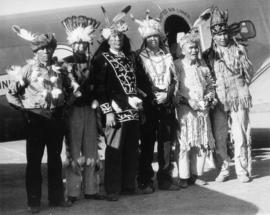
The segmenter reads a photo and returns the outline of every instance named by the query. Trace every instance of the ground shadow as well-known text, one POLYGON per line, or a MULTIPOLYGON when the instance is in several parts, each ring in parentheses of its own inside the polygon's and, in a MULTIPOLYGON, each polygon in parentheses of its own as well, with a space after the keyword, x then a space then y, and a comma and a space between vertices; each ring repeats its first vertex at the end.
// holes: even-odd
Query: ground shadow
MULTIPOLYGON (((203 214, 214 215, 219 214, 223 215, 228 214, 232 215, 237 214, 253 215, 257 213, 258 209, 254 204, 211 190, 206 187, 192 186, 187 189, 183 189, 179 191, 158 191, 151 195, 125 196, 122 197, 119 202, 115 202, 86 200, 82 200, 77 203, 71 208, 49 208, 47 205, 47 190, 46 188, 47 180, 44 176, 43 187, 42 210, 40 214, 49 214, 58 215, 62 214, 69 215, 92 214, 96 215, 103 214, 117 215, 142 214, 164 215, 165 214, 173 215, 186 214, 184 215, 194 214, 198 215, 203 214)), ((28 214, 26 206, 26 195, 24 181, 24 174, 25 164, 1 164, 0 167, 0 215, 15 215, 28 214)), ((43 175, 46 175, 46 165, 42 166, 43 175)))

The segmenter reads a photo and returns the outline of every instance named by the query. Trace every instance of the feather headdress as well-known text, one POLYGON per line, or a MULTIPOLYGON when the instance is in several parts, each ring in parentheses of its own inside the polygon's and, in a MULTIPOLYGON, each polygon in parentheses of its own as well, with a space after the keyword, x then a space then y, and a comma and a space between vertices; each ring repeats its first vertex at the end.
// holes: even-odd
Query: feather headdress
POLYGON ((150 17, 149 12, 151 11, 147 10, 146 11, 146 18, 142 20, 137 19, 136 20, 132 14, 130 15, 133 21, 137 23, 139 26, 138 30, 143 39, 144 39, 150 36, 155 35, 161 35, 162 33, 161 27, 160 20, 159 18, 154 18, 150 17))
POLYGON ((61 23, 62 23, 66 30, 68 43, 72 44, 76 42, 81 42, 79 41, 85 42, 92 43, 94 35, 93 34, 99 26, 100 24, 101 23, 96 20, 95 19, 80 15, 81 16, 73 16, 65 18, 61 23))
POLYGON ((36 39, 37 35, 38 34, 35 34, 25 29, 20 27, 21 26, 16 25, 12 25, 12 30, 20 37, 26 40, 31 42, 36 39))
POLYGON ((184 32, 181 32, 177 34, 177 42, 181 48, 186 44, 188 43, 192 43, 199 44, 199 40, 200 41, 198 33, 196 33, 193 31, 190 32, 185 34, 184 32))
POLYGON ((130 11, 131 7, 132 6, 127 6, 119 12, 112 20, 111 23, 107 15, 106 11, 104 7, 101 7, 102 11, 104 15, 105 22, 105 26, 102 31, 102 35, 105 39, 109 39, 110 35, 114 32, 119 32, 123 33, 127 31, 128 30, 128 26, 124 20, 123 20, 126 16, 129 11, 130 11))
POLYGON ((22 68, 21 66, 13 65, 11 66, 9 66, 6 70, 7 73, 11 79, 12 80, 16 82, 19 81, 22 86, 24 85, 23 76, 22 68))
POLYGON ((220 34, 226 32, 230 33, 229 32, 229 28, 227 24, 228 17, 228 13, 221 10, 215 6, 213 5, 202 12, 202 13, 194 23, 193 26, 194 29, 198 29, 200 35, 200 39, 202 51, 204 51, 210 48, 212 43, 212 39, 215 34, 220 34))
POLYGON ((228 23, 227 25, 228 17, 228 12, 227 10, 225 11, 222 10, 217 7, 214 7, 212 11, 212 14, 210 22, 210 29, 212 34, 220 34, 227 31, 228 29, 228 23))
POLYGON ((210 7, 203 11, 196 21, 194 22, 193 27, 197 27, 203 22, 209 21, 209 26, 210 24, 210 19, 212 15, 213 7, 214 6, 210 7))
POLYGON ((56 48, 57 42, 54 36, 54 34, 50 33, 43 34, 37 33, 33 33, 30 31, 20 27, 17 25, 13 25, 12 28, 13 31, 20 37, 27 41, 31 42, 31 47, 33 52, 35 52, 41 48, 46 47, 50 47, 54 49, 56 48))

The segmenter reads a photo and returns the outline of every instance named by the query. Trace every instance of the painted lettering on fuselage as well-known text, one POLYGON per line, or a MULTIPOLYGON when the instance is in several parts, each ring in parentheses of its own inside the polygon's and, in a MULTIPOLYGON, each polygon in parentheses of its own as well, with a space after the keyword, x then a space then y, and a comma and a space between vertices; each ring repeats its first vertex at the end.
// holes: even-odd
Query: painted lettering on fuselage
POLYGON ((8 88, 10 84, 11 80, 10 82, 10 79, 8 75, 0 75, 0 96, 4 95, 8 92, 8 88))

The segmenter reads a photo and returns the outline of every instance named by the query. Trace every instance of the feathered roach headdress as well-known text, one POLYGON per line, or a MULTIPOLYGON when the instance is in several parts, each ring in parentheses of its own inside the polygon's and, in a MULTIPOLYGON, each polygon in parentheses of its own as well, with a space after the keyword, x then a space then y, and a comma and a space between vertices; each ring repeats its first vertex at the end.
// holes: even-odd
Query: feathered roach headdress
POLYGON ((103 13, 105 18, 105 26, 102 31, 102 35, 104 39, 109 39, 110 35, 114 32, 118 32, 123 33, 127 31, 128 30, 128 26, 124 20, 123 19, 130 10, 131 8, 131 6, 127 6, 113 18, 111 22, 110 21, 106 13, 106 11, 104 7, 101 7, 103 13))
POLYGON ((132 14, 130 15, 134 22, 135 21, 138 25, 139 23, 139 27, 138 30, 143 39, 144 39, 150 36, 155 35, 161 35, 161 28, 160 19, 158 18, 154 18, 150 17, 149 12, 149 10, 146 10, 146 18, 142 20, 135 19, 133 15, 132 14))
POLYGON ((43 34, 37 33, 33 33, 16 25, 13 25, 12 28, 13 31, 20 37, 30 42, 31 42, 31 48, 33 52, 35 52, 41 48, 46 47, 50 47, 54 49, 56 48, 57 44, 57 42, 54 36, 54 34, 50 33, 43 34))
POLYGON ((61 23, 62 23, 66 30, 68 43, 72 44, 76 42, 85 42, 92 43, 94 35, 93 34, 99 26, 101 22, 99 22, 93 18, 90 18, 85 16, 79 15, 81 16, 73 16, 65 18, 61 23))

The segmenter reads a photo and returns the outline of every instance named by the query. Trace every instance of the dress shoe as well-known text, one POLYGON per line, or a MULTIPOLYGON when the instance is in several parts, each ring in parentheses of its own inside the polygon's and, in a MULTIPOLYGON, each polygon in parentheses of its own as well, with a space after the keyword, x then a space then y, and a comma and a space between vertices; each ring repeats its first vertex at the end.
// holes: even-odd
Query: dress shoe
POLYGON ((140 194, 151 194, 155 192, 155 187, 151 184, 150 184, 146 186, 145 185, 143 186, 139 186, 137 190, 137 193, 140 194))
POLYGON ((242 183, 246 183, 250 181, 250 178, 248 176, 244 175, 240 175, 239 177, 238 175, 238 180, 242 183))
POLYGON ((216 177, 215 181, 218 182, 224 182, 228 180, 229 176, 229 172, 224 173, 222 172, 216 177))
POLYGON ((104 195, 96 194, 98 193, 94 194, 86 194, 84 195, 85 199, 87 199, 92 200, 90 199, 95 200, 104 200, 105 198, 105 196, 104 195))
POLYGON ((197 180, 198 176, 194 175, 191 175, 191 177, 187 179, 188 186, 189 185, 194 185, 196 180, 197 180))
POLYGON ((76 202, 74 201, 77 201, 77 197, 72 196, 68 196, 68 201, 72 203, 72 204, 76 202))
POLYGON ((118 201, 120 197, 119 194, 115 193, 109 193, 111 194, 107 194, 106 199, 106 200, 111 201, 118 201))
POLYGON ((40 211, 40 206, 30 206, 28 209, 32 214, 39 213, 40 211))
POLYGON ((198 177, 195 181, 195 184, 199 186, 203 186, 208 184, 206 181, 199 178, 198 177))
POLYGON ((179 184, 180 188, 187 188, 188 187, 188 183, 187 179, 180 179, 179 184))
POLYGON ((180 188, 178 184, 176 184, 169 182, 165 182, 163 183, 158 185, 158 188, 161 190, 176 191, 178 191, 180 188))

